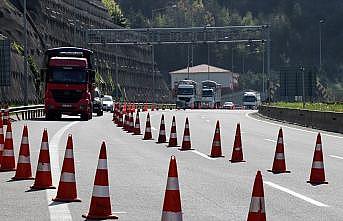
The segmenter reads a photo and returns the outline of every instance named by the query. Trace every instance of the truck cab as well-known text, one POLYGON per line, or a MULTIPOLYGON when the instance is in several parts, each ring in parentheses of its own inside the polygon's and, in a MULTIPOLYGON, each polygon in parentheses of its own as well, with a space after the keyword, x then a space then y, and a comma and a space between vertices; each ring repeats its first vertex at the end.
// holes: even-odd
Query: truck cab
POLYGON ((260 93, 256 92, 244 92, 243 99, 243 105, 245 109, 257 109, 260 104, 261 106, 261 100, 260 93))
POLYGON ((214 91, 213 89, 205 88, 203 89, 202 90, 202 102, 201 106, 202 108, 206 108, 213 109, 215 105, 215 98, 214 91))
POLYGON ((69 48, 60 48, 50 49, 46 52, 44 62, 44 67, 41 72, 41 78, 43 78, 45 95, 44 99, 46 119, 51 120, 61 118, 62 114, 72 115, 73 116, 80 115, 82 120, 87 120, 92 119, 94 82, 95 80, 95 73, 92 69, 92 62, 90 57, 93 52, 86 49, 67 47, 69 48))

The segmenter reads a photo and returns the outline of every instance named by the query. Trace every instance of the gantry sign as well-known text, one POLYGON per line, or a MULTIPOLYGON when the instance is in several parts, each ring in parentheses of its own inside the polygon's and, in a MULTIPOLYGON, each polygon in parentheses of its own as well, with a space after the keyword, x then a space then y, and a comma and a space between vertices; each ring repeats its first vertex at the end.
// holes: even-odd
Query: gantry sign
MULTIPOLYGON (((179 28, 149 28, 127 29, 91 29, 87 30, 87 44, 92 45, 149 45, 180 44, 196 44, 233 43, 252 43, 254 42, 263 44, 266 48, 267 60, 267 70, 268 78, 270 78, 270 25, 259 25, 257 26, 236 26, 214 27, 201 27, 179 28)), ((154 60, 154 50, 152 50, 152 56, 154 60)))

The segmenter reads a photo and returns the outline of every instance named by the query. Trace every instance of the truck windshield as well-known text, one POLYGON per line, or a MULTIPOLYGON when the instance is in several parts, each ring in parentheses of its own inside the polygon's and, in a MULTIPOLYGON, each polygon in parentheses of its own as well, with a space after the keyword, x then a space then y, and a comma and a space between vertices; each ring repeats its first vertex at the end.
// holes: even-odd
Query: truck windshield
POLYGON ((244 102, 256 102, 257 100, 255 96, 244 96, 243 101, 244 102))
POLYGON ((211 90, 203 90, 202 93, 202 97, 212 97, 213 95, 213 91, 211 90))
POLYGON ((180 95, 193 95, 193 88, 178 88, 178 90, 177 94, 180 95))
POLYGON ((49 72, 48 76, 47 81, 51 83, 86 83, 87 81, 87 73, 85 70, 77 69, 53 69, 49 72))

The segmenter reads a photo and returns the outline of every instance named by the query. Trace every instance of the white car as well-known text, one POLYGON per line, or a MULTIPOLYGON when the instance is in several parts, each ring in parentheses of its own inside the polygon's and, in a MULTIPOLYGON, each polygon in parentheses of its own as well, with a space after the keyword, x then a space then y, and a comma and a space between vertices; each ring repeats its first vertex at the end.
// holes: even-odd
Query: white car
POLYGON ((103 110, 106 111, 111 111, 112 113, 113 109, 113 100, 112 96, 108 95, 104 95, 103 100, 103 110))
POLYGON ((225 102, 223 105, 223 109, 234 109, 235 107, 234 103, 232 102, 225 102))

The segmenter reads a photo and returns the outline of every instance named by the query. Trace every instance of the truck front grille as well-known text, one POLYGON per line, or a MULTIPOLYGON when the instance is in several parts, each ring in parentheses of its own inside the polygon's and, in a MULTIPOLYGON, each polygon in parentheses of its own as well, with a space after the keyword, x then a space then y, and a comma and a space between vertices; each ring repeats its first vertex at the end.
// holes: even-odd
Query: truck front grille
POLYGON ((82 95, 82 91, 68 90, 52 90, 52 94, 55 101, 59 103, 76 103, 81 99, 82 95))

